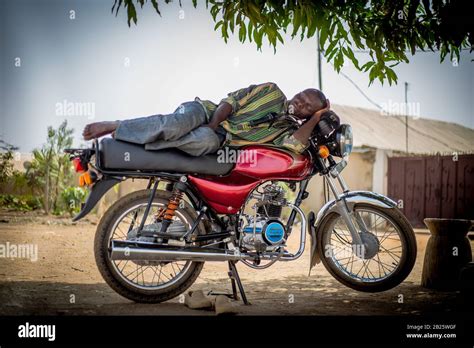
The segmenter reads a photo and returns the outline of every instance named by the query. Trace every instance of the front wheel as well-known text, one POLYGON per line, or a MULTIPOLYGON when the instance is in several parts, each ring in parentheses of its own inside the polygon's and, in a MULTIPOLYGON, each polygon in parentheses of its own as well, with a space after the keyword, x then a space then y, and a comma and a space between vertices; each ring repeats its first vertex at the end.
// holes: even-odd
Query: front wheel
POLYGON ((354 245, 349 230, 340 215, 336 213, 331 213, 323 219, 317 238, 318 248, 322 262, 331 275, 343 284, 358 291, 371 292, 378 292, 390 289, 401 283, 410 273, 415 263, 417 250, 415 237, 412 227, 399 209, 395 208, 385 208, 362 203, 354 205, 353 223, 358 228, 363 245, 354 245), (365 231, 358 226, 364 226, 365 231))

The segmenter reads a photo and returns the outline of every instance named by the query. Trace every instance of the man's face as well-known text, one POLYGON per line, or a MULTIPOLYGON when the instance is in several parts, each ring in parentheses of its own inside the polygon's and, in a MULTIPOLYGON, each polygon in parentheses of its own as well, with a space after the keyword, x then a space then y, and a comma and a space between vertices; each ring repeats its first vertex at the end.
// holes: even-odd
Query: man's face
POLYGON ((324 107, 324 106, 320 99, 314 94, 303 91, 297 94, 289 101, 289 105, 288 109, 289 113, 301 119, 305 119, 313 115, 317 111, 324 107))

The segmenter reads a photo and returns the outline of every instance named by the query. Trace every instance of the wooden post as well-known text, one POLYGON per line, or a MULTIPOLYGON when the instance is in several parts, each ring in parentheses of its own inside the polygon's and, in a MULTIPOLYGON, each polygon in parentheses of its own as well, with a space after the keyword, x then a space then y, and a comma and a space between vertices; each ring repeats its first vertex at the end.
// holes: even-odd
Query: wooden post
POLYGON ((423 287, 442 290, 452 290, 459 289, 459 280, 461 268, 472 261, 472 256, 470 243, 467 237, 467 234, 472 224, 470 220, 449 219, 427 218, 423 220, 431 233, 426 248, 424 260, 421 284, 423 287))

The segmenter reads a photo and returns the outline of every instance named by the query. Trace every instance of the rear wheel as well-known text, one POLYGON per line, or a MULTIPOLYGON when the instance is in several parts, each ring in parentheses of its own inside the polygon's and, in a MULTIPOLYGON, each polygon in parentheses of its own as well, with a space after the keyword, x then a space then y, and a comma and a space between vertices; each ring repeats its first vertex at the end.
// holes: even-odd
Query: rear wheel
MULTIPOLYGON (((192 285, 199 275, 203 266, 203 262, 180 261, 174 262, 115 260, 110 260, 110 246, 111 240, 127 240, 131 237, 143 218, 150 194, 150 190, 143 190, 128 194, 111 206, 103 216, 97 229, 94 246, 96 263, 103 278, 111 288, 121 295, 136 302, 151 303, 159 303, 175 297, 184 292, 192 285)), ((186 202, 182 201, 173 218, 173 222, 183 223, 189 229, 196 218, 196 214, 193 208, 186 202)), ((166 191, 157 191, 146 221, 145 226, 153 223, 153 217, 160 207, 166 207, 170 193, 166 191)), ((204 233, 202 224, 200 224, 198 233, 204 233)))
MULTIPOLYGON (((364 246, 354 246, 351 235, 341 216, 336 213, 332 213, 323 220, 317 237, 320 256, 325 268, 341 283, 358 291, 371 292, 385 291, 398 285, 410 274, 415 262, 417 249, 415 236, 411 226, 400 210, 396 208, 383 208, 367 204, 356 204, 354 207, 355 215, 360 217, 367 228, 367 232, 361 232, 361 238, 364 246)), ((358 226, 357 221, 353 218, 354 225, 358 226)))

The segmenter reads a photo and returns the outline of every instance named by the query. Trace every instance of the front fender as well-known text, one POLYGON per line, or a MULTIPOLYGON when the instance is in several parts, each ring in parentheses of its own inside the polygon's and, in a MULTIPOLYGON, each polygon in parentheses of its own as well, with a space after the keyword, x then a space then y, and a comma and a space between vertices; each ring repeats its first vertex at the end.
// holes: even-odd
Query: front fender
MULTIPOLYGON (((385 196, 374 192, 366 191, 350 191, 340 195, 340 200, 344 200, 349 211, 352 212, 354 205, 360 203, 364 203, 373 205, 384 208, 393 208, 397 207, 396 202, 385 196)), ((321 261, 319 253, 317 249, 317 235, 320 233, 321 223, 327 215, 333 212, 337 212, 337 200, 331 200, 324 205, 317 214, 314 224, 310 223, 309 231, 311 234, 311 240, 313 245, 311 247, 311 256, 310 269, 321 261)))
MULTIPOLYGON (((392 208, 397 206, 396 202, 385 196, 374 192, 366 191, 350 191, 345 193, 341 194, 340 199, 344 199, 350 212, 352 212, 353 206, 358 203, 365 203, 374 205, 385 208, 392 208)), ((326 203, 321 209, 318 213, 316 219, 315 223, 316 229, 326 215, 336 210, 336 200, 333 200, 326 203)))
POLYGON ((79 214, 74 217, 71 221, 77 221, 87 215, 95 206, 100 199, 108 190, 121 181, 120 179, 111 178, 107 178, 96 182, 92 187, 90 192, 79 214))

